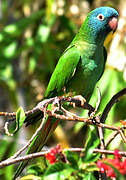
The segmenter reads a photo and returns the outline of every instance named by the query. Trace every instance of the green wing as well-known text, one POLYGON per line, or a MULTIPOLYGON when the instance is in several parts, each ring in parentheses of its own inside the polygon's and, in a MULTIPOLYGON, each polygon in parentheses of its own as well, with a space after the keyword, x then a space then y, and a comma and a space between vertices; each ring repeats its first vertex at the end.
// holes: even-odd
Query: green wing
POLYGON ((78 49, 77 49, 75 45, 73 45, 68 47, 59 60, 57 65, 52 75, 46 91, 44 97, 47 98, 53 97, 59 95, 61 95, 63 92, 63 87, 65 87, 68 82, 72 77, 79 61, 80 59, 80 53, 78 49))
MULTIPOLYGON (((63 93, 62 90, 63 88, 72 77, 79 61, 80 59, 80 54, 75 45, 71 45, 73 46, 70 46, 65 50, 63 54, 59 60, 59 61, 53 73, 44 96, 46 98, 54 97, 63 93)), ((34 122, 34 123, 36 122, 43 117, 43 113, 39 110, 36 112, 35 112, 31 115, 27 116, 25 121, 26 125, 27 126, 32 123, 34 122)))

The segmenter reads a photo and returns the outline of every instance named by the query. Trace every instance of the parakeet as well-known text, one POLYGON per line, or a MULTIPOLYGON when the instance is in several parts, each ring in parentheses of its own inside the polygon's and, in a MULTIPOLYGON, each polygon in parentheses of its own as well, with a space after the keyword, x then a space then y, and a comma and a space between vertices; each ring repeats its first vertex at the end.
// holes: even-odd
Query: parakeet
MULTIPOLYGON (((101 77, 104 71, 106 59, 107 59, 107 54, 106 50, 104 46, 104 42, 107 35, 112 31, 114 32, 116 30, 118 23, 118 12, 114 9, 110 7, 99 7, 89 13, 86 18, 79 31, 73 40, 68 47, 64 52, 60 58, 52 75, 45 93, 44 97, 45 99, 65 94, 64 93, 63 89, 65 86, 66 92, 71 92, 75 95, 81 95, 88 101, 89 101, 95 86, 97 82, 101 77)), ((58 125, 59 120, 52 117, 47 117, 42 130, 34 140, 27 153, 31 153, 35 152, 40 151, 45 144, 47 140, 58 125)), ((27 126, 28 125, 42 119, 43 113, 39 110, 32 114, 27 116, 25 121, 27 126)), ((27 161, 22 162, 17 171, 15 175, 15 179, 21 173, 24 168, 28 163, 28 159, 27 161)))

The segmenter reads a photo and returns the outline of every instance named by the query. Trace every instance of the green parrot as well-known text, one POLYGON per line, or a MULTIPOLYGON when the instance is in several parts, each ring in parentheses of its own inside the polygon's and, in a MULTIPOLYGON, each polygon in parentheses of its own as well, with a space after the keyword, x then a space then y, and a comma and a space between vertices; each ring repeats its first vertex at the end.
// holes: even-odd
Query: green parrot
MULTIPOLYGON (((64 86, 67 92, 71 92, 75 95, 82 95, 88 102, 93 92, 95 86, 97 82, 101 77, 104 71, 106 59, 107 59, 107 54, 106 50, 104 46, 104 41, 107 35, 112 31, 114 32, 116 30, 118 23, 118 12, 114 9, 110 7, 100 7, 90 12, 87 16, 79 31, 73 40, 68 47, 64 52, 60 58, 52 75, 45 93, 44 98, 45 99, 65 94, 64 93, 64 86)), ((57 126, 59 122, 59 120, 55 118, 47 116, 45 122, 41 131, 33 141, 31 145, 28 150, 27 154, 30 154, 34 152, 40 151, 45 144, 47 140, 53 132, 57 126)), ((34 123, 43 118, 43 113, 39 110, 32 114, 27 116, 25 121, 26 125, 34 123)), ((28 159, 20 164, 15 175, 14 179, 19 176, 23 169, 28 163, 28 159)))

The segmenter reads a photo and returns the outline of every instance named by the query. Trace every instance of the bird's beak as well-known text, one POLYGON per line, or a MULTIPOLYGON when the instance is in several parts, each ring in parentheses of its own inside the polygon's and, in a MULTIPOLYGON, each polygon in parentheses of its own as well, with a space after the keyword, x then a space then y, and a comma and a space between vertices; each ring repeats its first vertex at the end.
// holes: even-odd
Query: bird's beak
POLYGON ((118 25, 118 18, 116 17, 112 17, 110 21, 109 20, 109 25, 113 32, 113 34, 116 30, 118 25))

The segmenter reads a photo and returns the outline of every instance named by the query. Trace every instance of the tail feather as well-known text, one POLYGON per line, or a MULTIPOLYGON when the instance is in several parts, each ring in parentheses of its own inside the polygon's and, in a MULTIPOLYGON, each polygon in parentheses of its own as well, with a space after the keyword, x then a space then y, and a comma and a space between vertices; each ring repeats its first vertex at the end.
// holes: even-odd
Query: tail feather
POLYGON ((25 122, 27 127, 28 125, 36 123, 38 121, 43 118, 43 112, 39 110, 35 112, 34 113, 27 116, 24 122, 24 124, 25 122))
MULTIPOLYGON (((57 126, 57 125, 59 121, 59 120, 52 117, 48 117, 47 115, 45 122, 41 131, 35 138, 29 148, 27 152, 27 154, 30 154, 35 152, 39 152, 45 144, 48 139, 51 135, 57 126)), ((21 173, 25 167, 26 167, 30 160, 26 160, 22 162, 19 166, 14 176, 13 180, 15 180, 21 173)), ((33 118, 36 122, 36 117, 39 121, 39 118, 43 115, 41 114, 40 116, 40 112, 38 112, 38 116, 37 117, 37 113, 33 114, 30 118, 30 116, 25 120, 27 120, 26 123, 28 122, 29 125, 29 122, 33 121, 33 118)))

